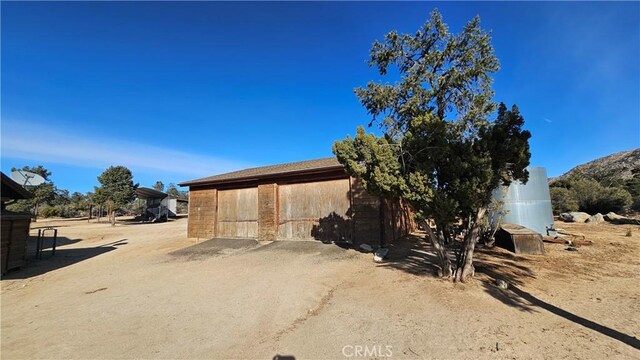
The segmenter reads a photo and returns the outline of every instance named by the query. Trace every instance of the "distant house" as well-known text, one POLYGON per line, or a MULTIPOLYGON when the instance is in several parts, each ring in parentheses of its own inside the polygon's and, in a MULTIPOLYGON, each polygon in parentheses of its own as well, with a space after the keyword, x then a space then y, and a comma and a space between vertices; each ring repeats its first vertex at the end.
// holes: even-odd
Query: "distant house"
POLYGON ((413 229, 409 208, 401 201, 387 201, 367 193, 358 179, 350 177, 335 158, 320 159, 247 169, 184 182, 178 185, 189 187, 189 205, 188 238, 245 238, 263 240, 318 240, 327 242, 338 241, 375 245, 391 241, 413 229))
POLYGON ((143 187, 139 187, 136 191, 138 198, 141 199, 146 200, 143 218, 150 221, 165 221, 169 218, 177 216, 177 202, 188 202, 185 200, 179 199, 168 194, 151 188, 143 187))

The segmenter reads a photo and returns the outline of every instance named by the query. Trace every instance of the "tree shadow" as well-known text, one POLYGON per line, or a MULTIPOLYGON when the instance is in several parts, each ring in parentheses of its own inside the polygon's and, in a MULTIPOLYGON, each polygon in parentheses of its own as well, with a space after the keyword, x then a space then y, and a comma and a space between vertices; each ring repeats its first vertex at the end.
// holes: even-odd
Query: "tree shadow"
MULTIPOLYGON (((474 265, 477 279, 482 282, 483 290, 496 299, 508 306, 527 312, 538 312, 544 310, 587 328, 619 341, 640 350, 640 341, 636 338, 569 312, 542 300, 521 289, 528 281, 536 278, 536 274, 532 269, 531 264, 538 255, 527 256, 511 253, 504 249, 496 247, 487 247, 479 246, 475 253, 474 265), (495 279, 505 280, 509 285, 508 290, 502 290, 495 285, 495 279)), ((389 257, 378 266, 400 270, 417 276, 437 276, 439 268, 438 259, 432 246, 419 232, 398 240, 389 246, 389 257)), ((453 260, 454 246, 447 246, 453 260)))
POLYGON ((27 246, 27 253, 25 265, 19 269, 11 271, 1 277, 4 279, 26 279, 68 266, 114 250, 119 246, 126 245, 126 239, 122 239, 114 242, 94 247, 65 249, 58 247, 79 242, 82 239, 71 239, 64 237, 58 237, 55 255, 51 256, 52 252, 50 238, 45 238, 43 246, 44 249, 41 261, 36 258, 36 237, 30 237, 27 246))
POLYGON ((436 277, 440 269, 438 262, 438 258, 432 245, 424 237, 417 234, 413 234, 401 238, 392 243, 387 245, 389 252, 388 256, 383 263, 378 264, 379 267, 396 269, 401 270, 414 275, 425 276, 423 275, 436 277))
POLYGON ((327 244, 333 243, 340 244, 347 242, 349 242, 352 236, 351 232, 352 228, 352 219, 348 216, 342 216, 333 211, 332 213, 318 220, 318 224, 313 226, 311 230, 311 236, 315 239, 327 244))
POLYGON ((567 320, 592 330, 628 345, 636 349, 640 350, 640 340, 633 336, 628 335, 606 326, 602 325, 558 307, 540 299, 516 286, 511 285, 508 290, 501 290, 489 284, 485 283, 485 289, 491 294, 506 304, 512 306, 528 311, 534 311, 534 309, 542 309, 561 317, 567 320))

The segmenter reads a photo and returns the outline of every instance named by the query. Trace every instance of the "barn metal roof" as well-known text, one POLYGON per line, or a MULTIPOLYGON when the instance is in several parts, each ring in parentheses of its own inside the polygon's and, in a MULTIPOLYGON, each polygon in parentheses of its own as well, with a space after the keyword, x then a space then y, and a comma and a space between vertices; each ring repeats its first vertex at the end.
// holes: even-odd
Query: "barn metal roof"
POLYGON ((179 183, 180 186, 219 184, 244 180, 259 180, 287 175, 306 174, 321 172, 327 170, 338 170, 344 167, 339 163, 335 157, 326 158, 296 162, 274 165, 252 168, 221 174, 179 183))

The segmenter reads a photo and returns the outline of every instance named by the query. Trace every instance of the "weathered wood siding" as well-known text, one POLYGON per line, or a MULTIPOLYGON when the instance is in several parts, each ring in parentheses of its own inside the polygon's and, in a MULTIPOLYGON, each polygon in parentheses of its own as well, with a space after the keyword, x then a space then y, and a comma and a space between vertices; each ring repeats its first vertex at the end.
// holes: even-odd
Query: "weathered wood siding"
POLYGON ((278 213, 279 225, 278 238, 285 240, 307 240, 311 239, 322 240, 348 240, 350 236, 349 213, 350 208, 349 179, 334 180, 284 185, 278 186, 278 195, 279 209, 278 213))
POLYGON ((191 188, 189 194, 189 210, 188 228, 187 232, 189 238, 197 238, 206 239, 214 237, 215 233, 215 229, 217 190, 215 189, 195 189, 191 188))
POLYGON ((390 243, 408 234, 417 228, 413 219, 413 213, 411 208, 406 202, 401 199, 396 199, 392 200, 384 200, 384 222, 385 226, 384 231, 385 242, 390 243))
POLYGON ((29 216, 3 214, 1 224, 1 245, 0 247, 2 272, 3 274, 10 270, 21 267, 24 263, 26 255, 27 241, 29 235, 30 221, 29 216))
POLYGON ((380 240, 382 235, 381 222, 381 217, 383 214, 381 207, 381 201, 379 197, 367 193, 361 180, 352 177, 351 182, 351 190, 352 202, 354 235, 353 240, 354 244, 368 244, 375 247, 380 244, 380 240))
POLYGON ((218 202, 216 224, 216 236, 222 238, 258 238, 258 187, 251 188, 222 190, 218 190, 218 202))
POLYGON ((277 240, 278 232, 278 215, 277 211, 278 201, 278 184, 266 184, 258 186, 258 239, 261 241, 272 241, 277 240))

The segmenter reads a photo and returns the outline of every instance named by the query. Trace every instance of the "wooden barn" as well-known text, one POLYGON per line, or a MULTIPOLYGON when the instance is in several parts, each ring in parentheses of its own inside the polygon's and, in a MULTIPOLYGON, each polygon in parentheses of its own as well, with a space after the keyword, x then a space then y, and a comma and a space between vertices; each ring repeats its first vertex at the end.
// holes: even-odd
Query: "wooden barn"
POLYGON ((189 205, 188 238, 249 238, 263 241, 286 240, 317 240, 325 242, 337 242, 344 241, 356 244, 368 244, 374 247, 392 241, 412 230, 414 225, 410 215, 410 209, 401 201, 388 201, 368 194, 359 180, 347 175, 342 165, 334 157, 247 169, 184 182, 178 185, 189 187, 189 205))

